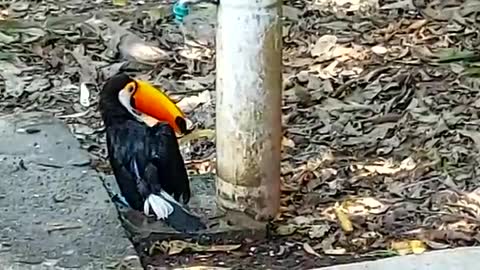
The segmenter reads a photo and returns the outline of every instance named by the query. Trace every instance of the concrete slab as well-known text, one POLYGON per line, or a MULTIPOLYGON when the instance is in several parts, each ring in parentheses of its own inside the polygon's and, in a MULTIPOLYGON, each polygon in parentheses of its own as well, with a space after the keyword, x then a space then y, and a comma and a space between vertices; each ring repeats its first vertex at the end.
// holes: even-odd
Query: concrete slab
POLYGON ((375 261, 370 261, 358 263, 333 266, 313 269, 310 270, 383 270, 385 269, 398 270, 474 270, 479 269, 477 258, 480 258, 480 247, 466 247, 464 248, 460 248, 441 250, 423 253, 424 254, 392 257, 375 261))
POLYGON ((88 153, 80 148, 78 141, 72 136, 67 126, 50 116, 40 113, 0 116, 0 169, 2 176, 0 183, 0 269, 111 269, 124 257, 135 253, 117 218, 117 213, 102 185, 99 175, 88 166, 90 162, 88 153))

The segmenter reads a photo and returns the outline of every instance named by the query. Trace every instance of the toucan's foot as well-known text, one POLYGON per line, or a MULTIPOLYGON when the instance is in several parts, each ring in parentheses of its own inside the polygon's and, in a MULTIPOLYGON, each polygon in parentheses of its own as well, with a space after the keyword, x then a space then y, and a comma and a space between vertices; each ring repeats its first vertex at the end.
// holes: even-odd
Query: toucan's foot
POLYGON ((131 208, 131 207, 128 203, 124 197, 118 194, 115 194, 112 198, 112 202, 116 204, 118 206, 129 208, 131 208))

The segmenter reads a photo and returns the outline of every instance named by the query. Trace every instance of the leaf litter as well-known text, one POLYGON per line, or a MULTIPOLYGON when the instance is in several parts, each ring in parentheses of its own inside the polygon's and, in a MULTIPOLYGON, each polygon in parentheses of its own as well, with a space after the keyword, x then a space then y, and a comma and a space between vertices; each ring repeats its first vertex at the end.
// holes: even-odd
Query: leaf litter
MULTIPOLYGON (((174 266, 189 264, 181 256, 203 263, 225 264, 239 258, 246 263, 260 264, 268 262, 279 267, 301 269, 305 266, 319 266, 377 256, 417 253, 430 249, 475 245, 479 242, 480 188, 476 170, 480 160, 479 79, 475 77, 480 66, 478 58, 479 39, 478 4, 474 1, 423 1, 418 6, 411 1, 339 0, 306 1, 284 0, 283 46, 284 80, 282 187, 281 210, 275 222, 277 239, 268 245, 248 241, 238 248, 209 255, 208 248, 198 248, 197 252, 181 250, 181 255, 168 257, 164 263, 174 266)), ((215 80, 214 22, 195 17, 182 29, 171 20, 169 12, 171 6, 150 1, 63 1, 3 3, 0 7, 0 106, 3 113, 26 111, 44 111, 52 113, 66 122, 85 148, 91 152, 100 168, 106 168, 103 129, 96 105, 103 80, 121 70, 151 81, 173 95, 200 129, 182 141, 182 149, 190 174, 215 172, 214 130, 215 80)))

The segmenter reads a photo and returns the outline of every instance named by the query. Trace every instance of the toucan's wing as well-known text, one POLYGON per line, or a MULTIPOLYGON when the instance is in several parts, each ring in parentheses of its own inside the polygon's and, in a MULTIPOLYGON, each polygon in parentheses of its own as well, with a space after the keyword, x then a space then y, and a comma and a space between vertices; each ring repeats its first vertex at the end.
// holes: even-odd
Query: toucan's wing
POLYGON ((160 122, 149 128, 146 136, 149 162, 156 167, 157 172, 158 186, 160 186, 178 201, 182 196, 182 200, 185 204, 189 201, 191 194, 188 176, 175 133, 172 127, 167 122, 160 122))
POLYGON ((147 127, 136 121, 128 120, 123 123, 109 126, 106 131, 107 138, 107 147, 109 160, 117 182, 123 196, 132 207, 137 210, 143 209, 143 203, 150 193, 150 183, 142 177, 147 161, 146 153, 145 136, 147 133, 147 127))

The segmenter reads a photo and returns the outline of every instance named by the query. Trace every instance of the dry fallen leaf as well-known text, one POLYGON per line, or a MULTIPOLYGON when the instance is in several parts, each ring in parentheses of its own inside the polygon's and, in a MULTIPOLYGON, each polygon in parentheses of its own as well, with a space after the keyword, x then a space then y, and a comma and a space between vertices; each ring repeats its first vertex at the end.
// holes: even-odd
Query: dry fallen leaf
POLYGON ((389 160, 381 160, 377 161, 374 165, 363 165, 359 164, 355 166, 356 168, 360 169, 364 169, 368 171, 368 172, 380 174, 391 175, 398 173, 403 170, 408 170, 406 171, 413 170, 416 166, 416 162, 410 157, 409 157, 405 159, 398 165, 396 165, 393 161, 389 160))
POLYGON ((207 129, 195 129, 190 133, 180 138, 179 139, 179 145, 182 145, 193 140, 204 137, 207 139, 213 139, 215 136, 215 130, 207 129))
POLYGON ((112 4, 115 6, 120 6, 122 7, 127 5, 127 0, 112 0, 112 4))
POLYGON ((406 255, 412 253, 416 254, 420 254, 426 251, 426 247, 425 243, 419 240, 404 240, 402 241, 395 241, 391 243, 391 248, 398 252, 400 256, 401 255, 406 255))
POLYGON ((158 64, 162 61, 168 60, 169 56, 165 51, 157 47, 135 40, 130 43, 124 42, 121 43, 120 48, 125 56, 130 57, 140 63, 150 65, 154 65, 158 64))
POLYGON ((422 241, 418 240, 413 240, 409 242, 409 244, 411 249, 414 254, 420 254, 426 251, 426 246, 422 241))
POLYGON ((313 239, 320 238, 324 237, 327 232, 329 231, 330 227, 329 225, 311 225, 308 230, 308 233, 309 237, 313 239))
POLYGON ((275 230, 276 234, 283 236, 285 236, 293 234, 297 230, 297 226, 290 224, 286 225, 282 225, 278 226, 275 230))
POLYGON ((408 241, 396 241, 391 243, 391 248, 395 250, 399 255, 406 255, 410 253, 411 251, 410 246, 408 241))
POLYGON ((338 70, 337 66, 339 63, 339 62, 335 60, 326 67, 322 69, 318 70, 319 76, 319 77, 323 79, 327 79, 335 77, 337 74, 337 70, 338 70))
POLYGON ((315 57, 319 57, 323 59, 328 60, 327 58, 329 58, 335 46, 337 41, 337 37, 332 35, 322 35, 317 41, 313 47, 311 51, 311 55, 315 57))
POLYGON ((93 27, 98 27, 99 24, 107 25, 112 35, 108 44, 111 50, 117 51, 118 50, 123 57, 127 59, 133 60, 139 63, 147 65, 157 65, 169 59, 170 57, 169 53, 145 41, 137 35, 105 17, 100 18, 102 19, 92 19, 85 21, 93 27))
POLYGON ((171 241, 163 241, 160 243, 156 242, 152 246, 150 250, 150 254, 153 254, 154 250, 157 249, 169 255, 173 255, 178 254, 188 249, 192 250, 194 252, 226 252, 235 250, 241 247, 241 244, 233 245, 202 245, 194 243, 187 242, 180 240, 173 240, 171 241))
POLYGON ((290 139, 284 136, 282 138, 282 148, 284 147, 293 148, 295 147, 295 143, 290 139))
POLYGON ((348 201, 343 204, 343 208, 351 215, 360 215, 379 214, 383 213, 388 209, 388 205, 386 205, 376 199, 372 197, 362 197, 364 198, 359 198, 348 201))
POLYGON ((326 255, 343 255, 347 253, 345 252, 347 252, 345 248, 333 248, 331 249, 327 249, 323 250, 326 255))
POLYGON ((321 258, 321 255, 314 250, 308 243, 304 243, 303 246, 303 248, 307 253, 321 258))
POLYGON ((211 95, 209 90, 206 90, 194 96, 189 96, 184 98, 177 103, 176 104, 184 113, 188 113, 192 112, 195 108, 202 104, 208 103, 211 102, 211 95))
POLYGON ((424 26, 425 24, 426 26, 427 20, 425 19, 421 19, 423 20, 418 20, 413 22, 407 29, 408 30, 416 30, 424 26))
POLYGON ((348 233, 353 231, 353 226, 348 216, 344 211, 343 207, 337 206, 335 208, 334 206, 335 214, 342 229, 344 231, 348 233))

